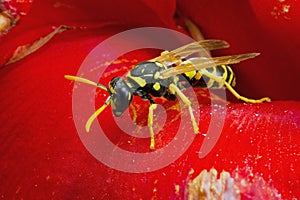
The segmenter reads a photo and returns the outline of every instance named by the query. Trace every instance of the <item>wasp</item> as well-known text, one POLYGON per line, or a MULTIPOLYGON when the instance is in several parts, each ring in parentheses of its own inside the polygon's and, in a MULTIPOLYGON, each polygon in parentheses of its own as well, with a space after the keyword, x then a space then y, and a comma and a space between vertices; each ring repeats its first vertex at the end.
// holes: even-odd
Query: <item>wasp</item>
POLYGON ((158 57, 138 64, 133 68, 123 77, 118 76, 111 79, 107 87, 101 84, 93 82, 84 78, 75 76, 65 75, 66 79, 81 82, 95 86, 109 93, 109 95, 104 104, 90 116, 86 123, 85 129, 89 133, 92 123, 108 105, 111 105, 113 114, 118 117, 130 106, 134 95, 138 96, 150 102, 148 117, 148 125, 150 133, 150 150, 155 148, 153 125, 153 113, 157 105, 152 97, 161 97, 170 100, 175 100, 178 96, 188 108, 189 114, 195 134, 199 132, 199 128, 194 116, 190 100, 184 95, 182 91, 189 86, 207 88, 227 88, 236 98, 245 102, 254 103, 268 102, 271 100, 267 97, 255 100, 242 96, 236 92, 233 88, 236 84, 235 80, 235 76, 232 70, 228 65, 235 64, 248 59, 256 57, 260 53, 252 53, 215 57, 206 57, 202 56, 192 57, 193 54, 205 51, 209 51, 217 49, 227 48, 229 45, 226 41, 220 40, 202 40, 187 44, 172 51, 163 51, 158 57), (189 84, 184 84, 184 82, 189 82, 189 84))

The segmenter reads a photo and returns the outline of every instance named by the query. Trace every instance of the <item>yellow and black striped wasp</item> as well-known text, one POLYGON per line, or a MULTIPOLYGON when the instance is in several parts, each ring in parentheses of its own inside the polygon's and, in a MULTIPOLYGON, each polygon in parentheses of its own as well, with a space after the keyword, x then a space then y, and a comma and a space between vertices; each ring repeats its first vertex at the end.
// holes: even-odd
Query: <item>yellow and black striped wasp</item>
POLYGON ((65 75, 66 79, 77 81, 93 85, 108 92, 109 96, 104 103, 86 122, 86 131, 89 132, 92 123, 105 108, 110 105, 115 116, 120 116, 128 108, 132 100, 134 94, 150 102, 148 118, 148 123, 151 139, 150 148, 154 149, 155 145, 153 127, 153 111, 158 107, 152 97, 163 97, 169 100, 175 100, 178 96, 188 108, 193 127, 195 133, 198 133, 199 129, 194 116, 190 100, 183 94, 182 90, 188 86, 182 83, 188 81, 190 85, 194 87, 217 88, 225 87, 237 98, 245 102, 258 103, 271 100, 267 97, 257 100, 247 98, 238 94, 233 88, 235 84, 235 77, 233 71, 228 65, 238 63, 244 60, 256 57, 259 53, 253 53, 215 57, 194 57, 188 58, 193 54, 203 51, 207 51, 229 47, 228 43, 222 40, 202 40, 196 42, 190 43, 172 51, 163 51, 160 56, 148 61, 139 63, 123 77, 114 77, 109 83, 108 87, 80 77, 65 75))

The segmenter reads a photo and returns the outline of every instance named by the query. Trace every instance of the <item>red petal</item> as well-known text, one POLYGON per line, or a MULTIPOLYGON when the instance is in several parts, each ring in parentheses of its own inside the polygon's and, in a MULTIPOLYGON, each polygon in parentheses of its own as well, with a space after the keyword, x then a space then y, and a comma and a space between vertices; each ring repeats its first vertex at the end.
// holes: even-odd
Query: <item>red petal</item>
MULTIPOLYGON (((217 143, 206 157, 199 159, 199 151, 205 139, 212 136, 196 135, 189 148, 174 162, 156 171, 145 173, 131 173, 119 171, 109 167, 100 162, 89 153, 78 137, 72 116, 72 94, 73 84, 63 78, 65 74, 75 74, 85 57, 99 42, 110 36, 127 28, 146 25, 159 25, 169 22, 174 7, 166 14, 162 13, 167 3, 158 9, 150 3, 137 3, 138 7, 134 9, 128 5, 117 7, 106 2, 76 3, 61 2, 59 7, 53 7, 55 2, 38 2, 33 3, 31 13, 18 26, 1 39, 1 60, 2 64, 9 58, 16 47, 23 44, 27 44, 50 32, 52 27, 65 23, 86 29, 77 29, 57 35, 53 40, 38 51, 23 59, 1 70, 0 88, 2 96, 0 103, 2 110, 0 117, 1 127, 0 164, 0 181, 1 185, 0 194, 1 198, 47 199, 51 198, 58 199, 74 198, 85 199, 148 199, 152 198, 163 199, 182 199, 185 195, 185 190, 188 180, 204 169, 215 167, 218 171, 225 170, 233 173, 236 168, 250 167, 254 173, 259 175, 285 198, 299 197, 299 126, 300 106, 299 102, 276 102, 261 104, 230 104, 227 109, 224 127, 217 143), (108 25, 111 19, 116 20, 126 18, 125 22, 130 24, 114 28, 108 25), (106 8, 103 15, 98 14, 100 8, 106 8), (119 10, 115 15, 111 15, 115 9, 119 10), (154 12, 160 13, 152 19, 154 12), (96 5, 108 5, 104 7, 97 7, 96 5), (107 22, 105 17, 110 16, 107 22), (194 174, 190 174, 193 168, 194 174)), ((129 151, 138 152, 149 152, 149 138, 139 139, 129 136, 119 129, 111 119, 112 113, 108 109, 99 116, 103 129, 109 129, 107 136, 116 144, 129 151)), ((180 117, 189 117, 186 107, 178 110, 178 102, 161 102, 169 110, 164 129, 156 136, 157 150, 163 148, 173 139, 180 122, 180 117)), ((125 72, 134 64, 157 55, 149 50, 133 52, 120 58, 121 63, 114 63, 111 69, 121 69, 110 74, 101 81, 107 81, 116 74, 125 72)), ((199 102, 205 104, 200 106, 200 130, 205 133, 211 121, 212 112, 223 108, 207 106, 208 99, 203 100, 206 93, 201 90, 196 90, 199 102)), ((134 105, 138 110, 138 123, 147 118, 147 107, 142 106, 143 101, 136 99, 134 105)), ((193 140, 194 134, 189 122, 182 123, 182 135, 193 140)), ((238 41, 230 40, 236 48, 245 48, 238 41)), ((160 159, 158 156, 155 160, 145 160, 146 164, 159 163, 160 159)), ((102 92, 99 96, 99 105, 106 98, 102 92)), ((247 90, 237 89, 250 96, 247 90)), ((159 109, 156 116, 164 116, 159 109)), ((175 149, 180 149, 184 144, 179 144, 175 149)), ((197 99, 191 99, 195 105, 197 99)), ((263 96, 269 94, 262 91, 263 96)), ((123 157, 116 157, 122 161, 123 157)), ((167 159, 168 155, 162 158, 167 159)))
POLYGON ((261 52, 260 56, 252 62, 245 62, 234 68, 237 75, 237 89, 243 91, 249 91, 248 93, 257 97, 264 96, 269 96, 273 99, 287 100, 286 99, 300 100, 300 94, 295 92, 294 88, 298 83, 299 71, 297 54, 300 43, 299 34, 299 30, 296 24, 300 23, 300 3, 297 1, 239 1, 239 2, 232 0, 224 2, 220 2, 216 0, 210 1, 205 0, 201 1, 186 1, 178 0, 178 6, 183 16, 187 17, 194 21, 200 28, 206 38, 219 38, 228 41, 231 46, 228 50, 222 52, 227 54, 251 52, 261 52), (276 19, 273 13, 276 7, 281 10, 290 5, 289 12, 281 15, 276 19))

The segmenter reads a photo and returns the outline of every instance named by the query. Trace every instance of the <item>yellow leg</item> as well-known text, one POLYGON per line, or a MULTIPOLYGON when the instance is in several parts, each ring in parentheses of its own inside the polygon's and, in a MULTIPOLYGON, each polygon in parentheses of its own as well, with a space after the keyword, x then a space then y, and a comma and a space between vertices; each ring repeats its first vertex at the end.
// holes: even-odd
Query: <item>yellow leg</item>
POLYGON ((130 107, 131 109, 133 114, 132 119, 134 123, 136 123, 137 115, 135 107, 131 104, 130 103, 130 107))
POLYGON ((188 107, 190 116, 192 122, 193 128, 195 133, 199 133, 199 128, 197 123, 196 122, 192 109, 190 100, 186 97, 176 85, 172 84, 170 86, 171 91, 176 93, 181 99, 188 107))
POLYGON ((225 81, 223 80, 225 79, 216 76, 208 72, 203 70, 204 71, 201 71, 202 74, 207 76, 208 77, 221 84, 225 86, 236 98, 248 103, 256 103, 269 102, 272 100, 268 97, 266 97, 259 99, 250 99, 246 97, 242 96, 235 91, 232 86, 225 81))
POLYGON ((224 82, 224 84, 226 87, 236 98, 248 103, 256 103, 269 102, 272 100, 268 97, 266 97, 259 99, 255 100, 257 99, 250 99, 246 97, 242 96, 235 91, 231 86, 231 85, 226 82, 224 82))
POLYGON ((153 111, 157 108, 157 104, 151 104, 149 108, 148 121, 148 128, 149 126, 151 140, 150 145, 150 149, 154 149, 155 147, 154 133, 153 128, 153 111))

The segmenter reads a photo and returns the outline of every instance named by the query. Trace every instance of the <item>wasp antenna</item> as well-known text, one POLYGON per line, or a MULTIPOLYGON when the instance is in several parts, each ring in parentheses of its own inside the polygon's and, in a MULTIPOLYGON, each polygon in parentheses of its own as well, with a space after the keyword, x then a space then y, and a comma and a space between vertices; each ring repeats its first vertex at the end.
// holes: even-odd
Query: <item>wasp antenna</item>
POLYGON ((92 123, 103 110, 110 104, 111 96, 109 96, 105 102, 104 105, 103 105, 91 115, 89 119, 87 120, 85 128, 86 130, 87 133, 88 131, 89 133, 90 129, 92 123))
POLYGON ((69 80, 76 81, 84 83, 95 86, 96 87, 97 87, 106 91, 108 91, 107 87, 101 84, 96 83, 90 80, 80 77, 68 75, 65 75, 64 77, 69 80))

